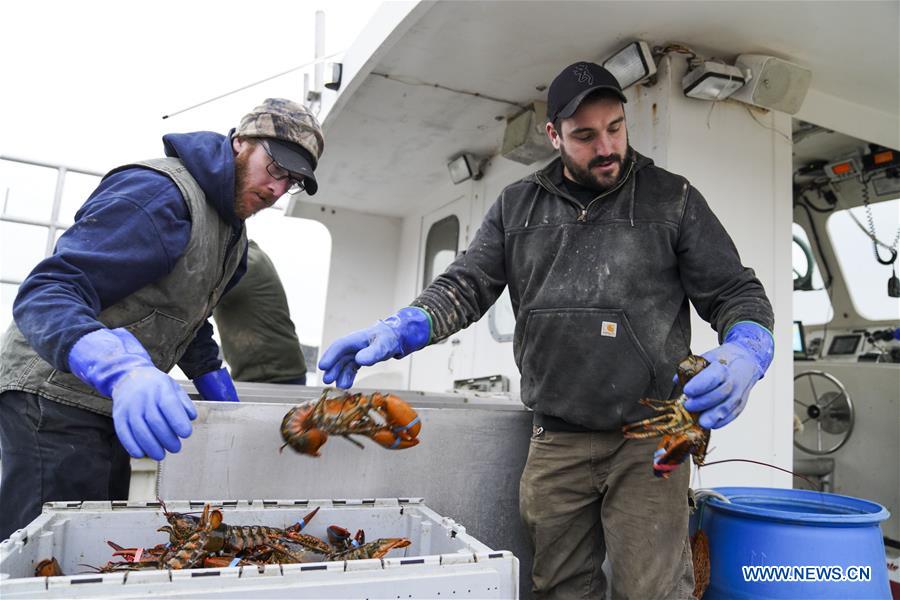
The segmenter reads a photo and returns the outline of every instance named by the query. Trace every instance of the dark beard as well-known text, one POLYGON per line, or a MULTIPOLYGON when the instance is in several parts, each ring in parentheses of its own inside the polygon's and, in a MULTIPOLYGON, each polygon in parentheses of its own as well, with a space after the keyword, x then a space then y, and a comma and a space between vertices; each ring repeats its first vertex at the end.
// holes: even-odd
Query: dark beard
POLYGON ((596 157, 590 161, 586 170, 577 165, 566 152, 564 146, 560 144, 560 153, 562 162, 575 182, 584 187, 599 192, 604 192, 614 187, 618 184, 624 173, 624 161, 622 157, 616 153, 606 156, 600 156, 596 157), (592 173, 590 169, 603 163, 612 159, 619 164, 619 170, 615 180, 602 179, 592 173))

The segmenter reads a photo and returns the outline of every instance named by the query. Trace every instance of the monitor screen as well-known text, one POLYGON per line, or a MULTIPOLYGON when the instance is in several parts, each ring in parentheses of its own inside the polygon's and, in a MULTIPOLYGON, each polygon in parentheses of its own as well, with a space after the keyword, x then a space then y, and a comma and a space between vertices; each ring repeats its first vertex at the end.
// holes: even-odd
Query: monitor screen
POLYGON ((806 357, 806 348, 805 337, 802 322, 800 321, 793 321, 793 351, 795 357, 806 357))
POLYGON ((855 354, 861 338, 861 334, 850 334, 846 335, 838 335, 833 338, 829 348, 828 355, 851 355, 855 354))

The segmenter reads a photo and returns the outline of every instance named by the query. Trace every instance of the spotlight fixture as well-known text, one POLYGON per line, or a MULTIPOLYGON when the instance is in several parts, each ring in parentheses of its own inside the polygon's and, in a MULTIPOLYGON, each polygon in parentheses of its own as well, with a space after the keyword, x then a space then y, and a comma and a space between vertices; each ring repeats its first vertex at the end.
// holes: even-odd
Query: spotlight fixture
POLYGON ((469 179, 477 180, 481 178, 481 174, 479 164, 475 157, 466 153, 462 153, 451 159, 447 165, 451 180, 454 184, 458 184, 469 179))
POLYGON ((603 63, 603 67, 612 73, 623 89, 649 78, 656 73, 657 69, 648 44, 643 41, 636 41, 629 44, 614 54, 603 63))
POLYGON ((336 91, 341 87, 342 71, 342 63, 336 62, 326 64, 326 68, 331 71, 330 77, 324 82, 324 88, 336 91))
POLYGON ((715 101, 724 99, 728 97, 744 85, 745 81, 743 73, 739 68, 725 64, 711 61, 705 61, 685 74, 682 80, 683 91, 686 96, 698 99, 715 101))

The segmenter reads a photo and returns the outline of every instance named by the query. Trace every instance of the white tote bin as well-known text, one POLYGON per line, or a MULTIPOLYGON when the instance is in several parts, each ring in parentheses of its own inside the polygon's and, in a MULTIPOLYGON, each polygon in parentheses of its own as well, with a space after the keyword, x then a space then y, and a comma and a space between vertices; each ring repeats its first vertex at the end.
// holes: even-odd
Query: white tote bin
MULTIPOLYGON (((508 551, 495 552, 464 532, 465 528, 427 508, 420 499, 374 499, 370 500, 334 500, 208 501, 223 510, 225 523, 236 525, 265 525, 281 528, 290 526, 318 506, 320 510, 303 531, 325 539, 327 526, 337 523, 353 532, 363 529, 369 542, 382 537, 407 537, 413 544, 392 551, 383 559, 296 564, 184 570, 139 571, 98 574, 81 565, 101 566, 113 558, 107 539, 126 547, 149 547, 168 541, 167 534, 155 531, 167 523, 158 503, 91 502, 47 504, 41 516, 0 544, 0 596, 5 600, 15 598, 159 597, 260 598, 518 598, 518 560, 508 551), (37 562, 55 556, 66 576, 59 577, 32 577, 37 562)), ((171 512, 200 512, 206 501, 174 501, 165 503, 171 512)))

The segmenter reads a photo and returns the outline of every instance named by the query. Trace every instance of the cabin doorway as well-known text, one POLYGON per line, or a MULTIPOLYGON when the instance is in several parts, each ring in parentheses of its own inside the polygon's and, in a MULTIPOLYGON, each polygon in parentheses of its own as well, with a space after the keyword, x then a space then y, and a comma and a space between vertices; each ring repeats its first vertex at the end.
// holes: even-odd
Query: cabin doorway
MULTIPOLYGON (((419 249, 420 267, 417 279, 417 295, 437 276, 441 274, 468 245, 471 202, 466 194, 449 202, 432 212, 422 217, 421 236, 419 249)), ((470 376, 474 351, 473 335, 471 329, 458 332, 446 340, 428 347, 410 356, 410 389, 435 392, 445 392, 453 389, 453 380, 470 376)))

